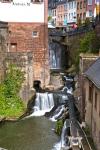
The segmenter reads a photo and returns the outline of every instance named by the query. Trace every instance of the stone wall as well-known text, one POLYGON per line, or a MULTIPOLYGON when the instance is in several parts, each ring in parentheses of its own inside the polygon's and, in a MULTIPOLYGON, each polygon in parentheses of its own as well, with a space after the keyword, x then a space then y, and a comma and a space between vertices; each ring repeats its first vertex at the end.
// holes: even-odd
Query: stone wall
POLYGON ((24 72, 24 77, 25 77, 24 81, 22 85, 22 87, 20 91, 20 95, 23 100, 28 101, 30 98, 32 94, 33 86, 33 61, 32 52, 9 52, 6 54, 5 65, 6 63, 6 68, 7 68, 9 64, 13 64, 14 66, 14 63, 17 67, 18 68, 22 71, 24 72))
POLYGON ((76 98, 76 105, 80 113, 81 118, 84 122, 85 116, 85 103, 86 103, 85 99, 86 91, 84 85, 86 79, 85 78, 84 73, 89 67, 99 56, 99 54, 95 55, 94 54, 90 54, 86 53, 87 54, 80 54, 79 65, 79 72, 77 82, 77 86, 75 92, 74 90, 74 95, 76 98))
POLYGON ((5 61, 4 61, 6 56, 7 48, 8 34, 8 24, 3 22, 0 22, 0 81, 1 83, 4 79, 5 73, 5 68, 6 70, 5 65, 5 61))
POLYGON ((34 69, 33 76, 33 80, 40 80, 42 84, 43 85, 41 86, 46 85, 49 83, 50 74, 49 76, 49 60, 48 45, 48 41, 47 32, 48 32, 47 28, 47 24, 39 23, 9 23, 9 48, 10 52, 32 52, 33 62, 33 71, 34 69))

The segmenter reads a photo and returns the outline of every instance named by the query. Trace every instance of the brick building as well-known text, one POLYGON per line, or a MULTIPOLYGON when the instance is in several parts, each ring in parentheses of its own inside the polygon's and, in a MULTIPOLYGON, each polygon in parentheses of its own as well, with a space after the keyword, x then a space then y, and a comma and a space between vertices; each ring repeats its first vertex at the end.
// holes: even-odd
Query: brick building
POLYGON ((8 23, 9 39, 7 44, 8 46, 8 52, 24 52, 30 52, 32 53, 33 61, 33 80, 32 82, 36 80, 40 80, 42 84, 43 85, 44 85, 48 84, 49 80, 49 75, 48 48, 48 40, 47 21, 48 1, 46 0, 38 0, 40 1, 34 0, 1 0, 0 3, 0 20, 8 23))

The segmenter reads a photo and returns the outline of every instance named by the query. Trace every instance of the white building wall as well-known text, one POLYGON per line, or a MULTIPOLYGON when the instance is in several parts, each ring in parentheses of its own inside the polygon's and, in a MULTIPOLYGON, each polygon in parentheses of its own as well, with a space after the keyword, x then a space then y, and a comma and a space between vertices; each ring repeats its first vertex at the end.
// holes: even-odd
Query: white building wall
POLYGON ((13 2, 8 2, 10 3, 5 2, 5 3, 0 2, 0 21, 13 22, 30 22, 28 23, 35 22, 44 22, 44 5, 43 1, 42 3, 31 3, 31 0, 13 0, 13 2))
POLYGON ((71 23, 75 22, 76 24, 76 17, 75 19, 76 15, 76 8, 77 10, 76 5, 76 1, 69 1, 68 4, 68 12, 67 19, 67 23, 71 23))

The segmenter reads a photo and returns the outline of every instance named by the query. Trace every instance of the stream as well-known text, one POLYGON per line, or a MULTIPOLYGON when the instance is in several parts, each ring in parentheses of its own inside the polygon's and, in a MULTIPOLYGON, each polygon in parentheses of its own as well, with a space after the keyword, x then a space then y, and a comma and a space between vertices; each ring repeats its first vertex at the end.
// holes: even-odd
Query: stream
POLYGON ((64 87, 64 88, 56 93, 51 93, 45 92, 47 93, 37 93, 36 95, 35 104, 36 105, 32 106, 33 113, 21 120, 16 122, 6 122, 2 125, 0 127, 0 147, 2 147, 8 150, 61 150, 61 148, 66 148, 64 149, 69 150, 70 148, 69 141, 66 135, 67 135, 67 130, 69 127, 69 119, 67 120, 65 120, 64 125, 62 129, 62 132, 61 137, 58 137, 55 133, 54 131, 55 127, 55 122, 59 119, 63 117, 64 110, 66 110, 66 113, 68 113, 68 99, 67 94, 71 94, 72 92, 72 85, 69 84, 73 81, 73 80, 65 77, 66 83, 64 87), (48 117, 43 116, 46 112, 48 117), (68 81, 69 83, 68 85, 67 83, 68 81))
POLYGON ((57 142, 58 138, 57 136, 52 129, 54 129, 54 124, 45 117, 33 117, 17 122, 13 123, 9 122, 4 124, 0 129, 0 146, 8 150, 51 150, 55 142, 57 142))

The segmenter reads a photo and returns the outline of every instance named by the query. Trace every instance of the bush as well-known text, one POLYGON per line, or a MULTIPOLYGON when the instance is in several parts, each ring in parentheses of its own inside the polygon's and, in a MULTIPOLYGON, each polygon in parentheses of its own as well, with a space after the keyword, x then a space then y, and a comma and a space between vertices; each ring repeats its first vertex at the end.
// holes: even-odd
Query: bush
POLYGON ((18 95, 19 91, 24 80, 24 73, 19 70, 16 66, 10 65, 7 71, 5 79, 3 83, 1 84, 0 85, 0 115, 6 117, 16 117, 20 115, 21 115, 24 110, 25 107, 23 102, 18 95))
POLYGON ((63 120, 58 120, 56 123, 55 132, 59 135, 61 135, 63 126, 63 120))
POLYGON ((94 31, 87 33, 84 38, 83 37, 80 41, 80 47, 79 48, 80 52, 87 53, 85 52, 94 53, 98 53, 99 52, 100 44, 100 39, 99 39, 94 31))

